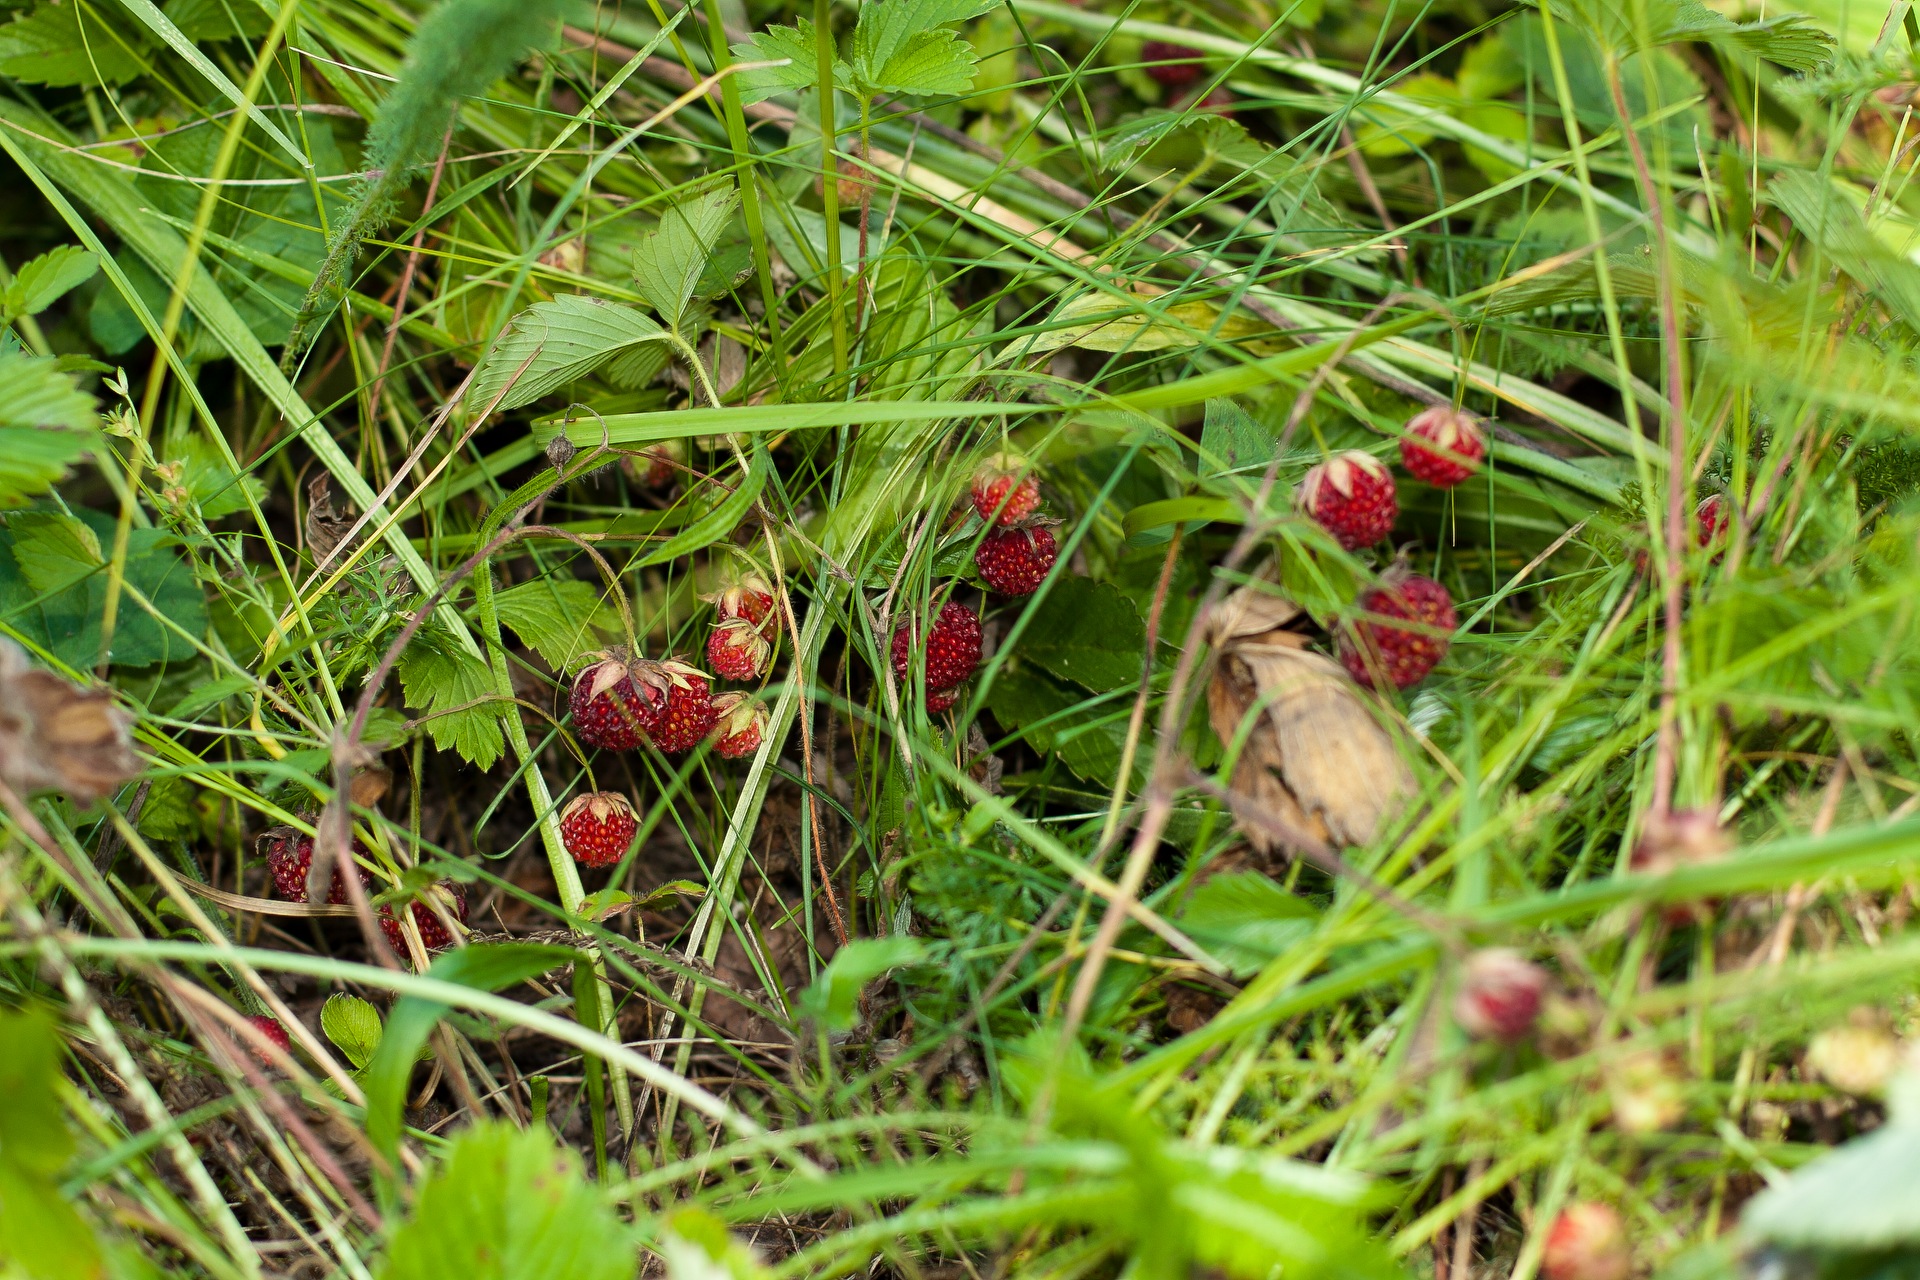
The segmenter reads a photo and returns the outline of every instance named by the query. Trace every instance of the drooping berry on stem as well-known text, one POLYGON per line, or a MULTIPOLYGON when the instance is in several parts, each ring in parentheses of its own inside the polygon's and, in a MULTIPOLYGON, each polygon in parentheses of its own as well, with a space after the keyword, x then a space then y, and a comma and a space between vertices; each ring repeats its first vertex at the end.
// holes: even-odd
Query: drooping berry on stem
POLYGON ((1037 509, 1040 497, 1037 479, 1019 460, 1004 455, 983 465, 973 478, 970 494, 972 505, 981 518, 991 524, 1012 525, 1029 517, 1037 509))
POLYGON ((1359 683, 1376 688, 1376 676, 1382 676, 1396 688, 1405 689, 1425 678, 1446 654, 1458 620, 1449 594, 1441 584, 1420 575, 1391 570, 1378 585, 1360 593, 1355 606, 1363 616, 1354 620, 1338 645, 1342 662, 1359 683))
POLYGON ((1148 75, 1164 88, 1172 90, 1184 89, 1196 83, 1204 73, 1201 51, 1195 48, 1161 40, 1149 40, 1142 44, 1141 54, 1148 75))
POLYGON ((1631 1269, 1631 1259, 1621 1218, 1611 1206, 1587 1201, 1571 1204, 1558 1215, 1547 1231, 1541 1263, 1544 1280, 1625 1280, 1631 1269))
POLYGON ((1534 1029, 1548 985, 1547 973, 1516 951, 1505 948, 1486 948, 1473 952, 1465 962, 1454 1006, 1455 1021, 1473 1038, 1514 1042, 1524 1038, 1534 1029))
MULTIPOLYGON (((978 616, 958 602, 950 601, 943 605, 926 635, 924 650, 925 686, 931 692, 950 690, 967 679, 978 665, 982 649, 982 632, 978 616)), ((891 662, 896 679, 908 680, 913 657, 920 646, 917 642, 918 625, 908 621, 895 630, 891 644, 891 662)))
POLYGON ((1470 414, 1447 406, 1436 406, 1422 412, 1409 421, 1399 446, 1402 463, 1413 476, 1437 488, 1453 488, 1468 479, 1479 467, 1487 448, 1485 436, 1470 414))
POLYGON ((618 862, 630 846, 638 827, 638 820, 631 805, 622 794, 598 790, 575 797, 562 809, 559 824, 563 845, 576 862, 588 867, 604 867, 618 862))
POLYGON ((1309 469, 1294 492, 1297 507, 1331 533, 1345 550, 1355 550, 1375 544, 1390 533, 1399 511, 1394 481, 1386 465, 1366 452, 1348 449, 1309 469))
POLYGON ((990 530, 982 539, 975 552, 975 565, 981 579, 991 590, 1009 597, 1024 597, 1036 591, 1056 562, 1058 551, 1056 541, 1051 531, 1043 525, 1025 524, 990 530))
POLYGON ((715 753, 725 758, 744 758, 759 750, 769 722, 767 710, 760 700, 744 693, 732 692, 719 695, 712 701, 717 717, 710 733, 715 753))
POLYGON ((742 616, 724 619, 708 634, 707 657, 710 668, 718 677, 738 682, 756 681, 765 670, 771 655, 771 645, 752 621, 742 616))

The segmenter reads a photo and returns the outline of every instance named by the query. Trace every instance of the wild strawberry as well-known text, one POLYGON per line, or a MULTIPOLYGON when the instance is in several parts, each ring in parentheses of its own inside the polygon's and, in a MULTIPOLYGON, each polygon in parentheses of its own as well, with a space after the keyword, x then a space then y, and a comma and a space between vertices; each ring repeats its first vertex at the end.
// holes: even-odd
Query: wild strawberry
POLYGON ((1201 51, 1191 47, 1158 40, 1150 40, 1143 43, 1141 54, 1148 75, 1164 88, 1175 90, 1184 89, 1199 80, 1204 73, 1201 51))
POLYGON ((1407 688, 1423 679, 1445 655, 1458 620, 1449 594, 1442 585, 1421 575, 1390 571, 1377 586, 1362 592, 1355 604, 1365 616, 1355 620, 1340 642, 1340 659, 1358 683, 1375 688, 1375 674, 1382 675, 1397 688, 1407 688), (1414 626, 1400 627, 1387 620, 1404 620, 1414 626))
POLYGON ((760 629, 763 636, 771 641, 778 629, 779 621, 773 586, 756 571, 740 575, 729 575, 723 579, 720 589, 700 598, 714 605, 718 618, 723 621, 742 617, 760 629))
POLYGON ((704 739, 714 723, 715 715, 712 704, 710 682, 706 674, 684 662, 668 659, 660 662, 640 664, 635 675, 637 684, 653 691, 660 711, 656 722, 646 729, 646 738, 660 751, 670 753, 690 750, 704 739))
MULTIPOLYGON (((289 902, 304 903, 308 901, 307 881, 314 849, 314 838, 285 825, 272 828, 262 834, 258 841, 277 893, 289 902)), ((348 900, 341 868, 336 865, 331 875, 327 900, 330 905, 342 905, 348 900)), ((373 876, 356 862, 355 868, 363 887, 372 888, 373 876)), ((356 838, 351 844, 356 855, 368 855, 368 849, 356 838)))
POLYGON ((1347 450, 1308 470, 1295 492, 1295 505, 1332 534, 1344 549, 1354 550, 1375 544, 1390 532, 1398 514, 1397 494, 1390 470, 1372 455, 1356 450, 1347 450))
MULTIPOLYGON (((943 691, 953 689, 969 677, 977 666, 981 657, 982 635, 979 618, 963 605, 950 601, 943 605, 926 638, 925 653, 925 684, 929 691, 943 691)), ((896 678, 907 681, 912 655, 917 648, 917 627, 910 622, 901 625, 894 633, 891 644, 891 661, 896 678)))
MULTIPOLYGON (((289 1035, 283 1024, 276 1018, 265 1015, 251 1015, 245 1021, 282 1052, 291 1052, 291 1041, 289 1035)), ((255 1053, 255 1057, 265 1064, 268 1060, 264 1055, 255 1053)))
POLYGON ((636 663, 630 662, 622 650, 612 650, 580 671, 575 678, 570 697, 570 709, 581 739, 591 746, 614 751, 632 750, 642 742, 647 731, 659 722, 661 705, 633 679, 636 663))
POLYGON ((926 709, 929 715, 946 712, 956 705, 965 691, 962 685, 950 689, 929 691, 926 697, 926 709))
POLYGON ((1028 517, 1036 510, 1040 497, 1037 479, 1019 460, 1003 455, 982 466, 972 479, 971 500, 975 510, 984 521, 1001 525, 1011 525, 1028 517))
POLYGON ((1436 406, 1420 413, 1409 421, 1399 446, 1402 463, 1412 475, 1437 488, 1452 488, 1469 478, 1485 456, 1487 447, 1484 434, 1469 414, 1446 406, 1436 406))
POLYGON ((1045 526, 1033 525, 993 529, 985 535, 975 552, 975 565, 981 579, 993 592, 1012 597, 1028 596, 1036 591, 1056 562, 1057 546, 1053 534, 1045 526))
POLYGON ((768 713, 763 703, 749 695, 738 692, 721 694, 712 701, 717 717, 710 733, 716 754, 726 758, 742 758, 759 751, 768 723, 768 713))
POLYGON ((1595 1202, 1576 1202, 1561 1212, 1550 1226, 1545 1240, 1541 1266, 1545 1280, 1626 1280, 1631 1268, 1631 1259, 1622 1222, 1617 1212, 1609 1206, 1595 1202))
POLYGON ((1525 1038, 1532 1030, 1539 1015, 1548 982, 1546 972, 1515 951, 1504 948, 1486 948, 1474 952, 1465 963, 1460 987, 1453 1006, 1455 1019, 1468 1034, 1477 1039, 1494 1039, 1512 1042, 1525 1038))
POLYGON ((648 490, 661 491, 670 488, 679 478, 688 457, 685 441, 671 440, 648 446, 638 454, 623 455, 623 466, 639 486, 648 490))
POLYGON ((730 618, 719 623, 710 633, 707 644, 707 659, 714 673, 724 679, 741 682, 756 681, 765 669, 771 654, 771 646, 752 621, 743 616, 730 618))
POLYGON ((638 820, 627 798, 615 792, 599 791, 576 796, 561 812, 559 827, 564 847, 577 863, 590 868, 613 865, 626 853, 638 828, 638 820))
MULTIPOLYGON (((453 936, 432 909, 424 902, 416 900, 410 903, 411 913, 425 949, 430 952, 449 948, 454 942, 453 936)), ((389 944, 398 955, 405 956, 409 954, 402 925, 391 904, 380 907, 375 920, 389 944)), ((434 887, 439 903, 456 920, 463 923, 468 915, 464 892, 455 885, 444 883, 434 887)))
MULTIPOLYGON (((1630 859, 1630 870, 1647 875, 1665 875, 1687 866, 1707 864, 1721 860, 1730 851, 1731 842, 1711 809, 1682 809, 1663 814, 1650 813, 1645 820, 1643 834, 1635 846, 1630 859)), ((1707 899, 1696 902, 1671 902, 1662 910, 1662 918, 1674 926, 1684 925, 1697 914, 1710 913, 1717 900, 1707 899)))
POLYGON ((1720 540, 1727 531, 1730 521, 1729 505, 1724 494, 1714 493, 1699 502, 1694 511, 1695 535, 1698 546, 1707 547, 1720 540))

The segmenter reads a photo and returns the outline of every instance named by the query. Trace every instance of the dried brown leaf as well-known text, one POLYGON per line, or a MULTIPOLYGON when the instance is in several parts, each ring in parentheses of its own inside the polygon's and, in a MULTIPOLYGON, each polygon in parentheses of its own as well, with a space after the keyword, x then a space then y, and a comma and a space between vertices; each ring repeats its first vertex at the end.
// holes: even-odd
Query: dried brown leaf
POLYGON ((79 804, 88 806, 123 783, 141 768, 129 737, 130 718, 115 702, 109 688, 84 689, 48 671, 30 666, 23 649, 0 637, 0 781, 19 794, 51 789, 65 792, 79 804))
POLYGON ((338 547, 354 523, 354 517, 335 509, 331 495, 331 476, 322 471, 310 479, 307 486, 309 504, 304 523, 305 535, 315 561, 324 560, 338 547))

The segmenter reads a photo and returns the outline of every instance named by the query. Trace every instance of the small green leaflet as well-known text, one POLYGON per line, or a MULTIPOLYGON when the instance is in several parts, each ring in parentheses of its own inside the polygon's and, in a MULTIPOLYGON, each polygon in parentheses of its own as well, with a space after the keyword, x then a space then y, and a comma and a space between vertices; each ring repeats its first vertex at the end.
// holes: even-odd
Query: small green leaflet
POLYGON ((635 308, 584 296, 569 295, 533 305, 518 313, 478 368, 466 402, 475 412, 485 408, 506 392, 499 405, 503 410, 519 407, 592 373, 614 355, 638 344, 663 340, 667 336, 657 323, 635 308))
POLYGON ((481 1122, 463 1131, 450 1144, 446 1159, 421 1188, 412 1217, 395 1231, 378 1280, 570 1280, 630 1280, 636 1273, 637 1255, 633 1229, 622 1223, 606 1196, 583 1178, 576 1152, 557 1147, 542 1127, 526 1130, 498 1122, 481 1122))
POLYGON ((321 1029, 327 1038, 348 1060, 356 1071, 365 1067, 377 1050, 381 1035, 381 1020, 378 1012, 369 1001, 347 994, 336 994, 328 999, 321 1012, 321 1029))
POLYGON ((77 246, 61 246, 31 259, 20 267, 0 298, 8 321, 42 312, 69 291, 88 280, 98 269, 98 260, 94 254, 77 246))
POLYGON ((831 1031, 843 1030, 851 1026, 856 1014, 858 997, 866 985, 896 967, 914 963, 925 958, 925 947, 916 939, 902 934, 883 938, 872 938, 855 941, 840 949, 819 976, 798 998, 797 1009, 831 1031))
MULTIPOLYGON (((880 93, 937 96, 964 93, 973 83, 977 62, 971 46, 946 27, 978 16, 997 6, 998 0, 871 0, 861 6, 851 45, 851 61, 834 58, 834 85, 868 100, 880 93)), ((732 49, 738 61, 790 60, 789 65, 748 73, 742 93, 747 102, 757 102, 784 93, 813 87, 817 80, 818 56, 813 25, 802 18, 793 26, 774 26, 732 49)))
MULTIPOLYGON (((15 507, 46 491, 67 474, 68 468, 98 443, 94 398, 81 390, 71 376, 61 371, 53 359, 9 353, 0 356, 0 508, 15 507)), ((13 283, 19 287, 25 274, 13 283)))
POLYGON ((475 768, 490 769, 505 750, 500 721, 500 707, 487 700, 494 692, 491 672, 482 659, 453 644, 437 627, 424 628, 407 647, 397 666, 408 706, 423 715, 423 725, 437 749, 454 749, 475 768))
MULTIPOLYGON (((775 62, 787 59, 787 65, 760 69, 744 73, 741 77, 743 102, 750 105, 787 93, 813 87, 817 78, 817 56, 814 25, 802 17, 794 26, 772 26, 747 41, 732 46, 733 57, 740 62, 775 62)), ((833 61, 836 87, 851 90, 850 73, 844 61, 837 58, 833 61)))
POLYGON ((542 576, 500 592, 494 597, 498 618, 557 671, 565 669, 574 656, 594 646, 593 624, 602 607, 602 592, 589 581, 542 576))
POLYGON ((103 22, 97 9, 67 0, 44 0, 29 12, 0 28, 0 76, 23 82, 58 87, 123 84, 145 71, 146 42, 138 37, 129 41, 124 25, 103 22))
POLYGON ((657 228, 646 235, 633 251, 633 270, 636 287, 668 328, 679 332, 687 308, 713 250, 732 215, 736 196, 729 187, 710 190, 668 209, 657 228))
POLYGON ((1254 973, 1311 932, 1319 916, 1314 907, 1258 871, 1239 871, 1212 876, 1194 892, 1180 918, 1181 926, 1193 939, 1240 974, 1254 973))

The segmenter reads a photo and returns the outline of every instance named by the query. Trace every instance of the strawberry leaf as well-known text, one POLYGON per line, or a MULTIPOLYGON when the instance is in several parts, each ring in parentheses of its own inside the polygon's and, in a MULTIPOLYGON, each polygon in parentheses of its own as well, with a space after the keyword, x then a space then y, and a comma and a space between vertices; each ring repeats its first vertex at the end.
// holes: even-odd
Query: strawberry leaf
POLYGON ((715 246, 732 216, 735 198, 732 187, 714 188, 667 210, 656 229, 645 236, 634 250, 633 269, 636 286, 667 327, 679 332, 687 308, 715 246))
MULTIPOLYGON (((799 18, 794 26, 775 25, 732 47, 735 61, 754 62, 788 60, 788 65, 746 72, 741 75, 743 102, 752 104, 783 94, 813 87, 817 79, 817 50, 813 23, 799 18)), ((851 88, 850 69, 837 57, 834 61, 834 79, 839 88, 851 88)))
POLYGON ((414 638, 399 661, 398 669, 408 707, 423 713, 423 724, 437 749, 457 751, 463 759, 483 770, 492 767, 504 750, 504 740, 499 721, 500 705, 487 700, 494 690, 490 671, 482 659, 451 644, 443 633, 428 627, 414 638))
POLYGON ((480 365, 466 401, 478 411, 498 400, 500 409, 517 408, 591 374, 611 357, 639 345, 663 340, 667 336, 656 323, 638 309, 583 296, 568 295, 533 305, 518 313, 480 365))
POLYGON ((1058 677, 1099 693, 1136 686, 1143 670, 1145 627, 1133 603, 1114 586, 1078 576, 1060 576, 1033 612, 1020 644, 1020 655, 1058 677))
POLYGON ((10 317, 39 314, 72 289, 88 280, 98 270, 98 259, 94 254, 77 246, 58 246, 30 260, 21 266, 4 292, 4 307, 10 317))
POLYGON ((602 590, 585 580, 540 577, 498 593, 495 599, 499 619, 556 670, 563 670, 576 655, 595 646, 594 628, 603 611, 602 590))

